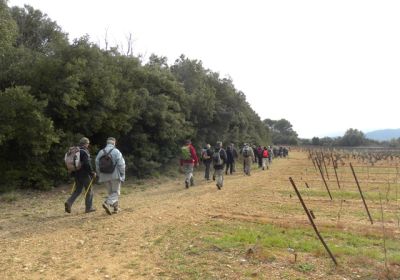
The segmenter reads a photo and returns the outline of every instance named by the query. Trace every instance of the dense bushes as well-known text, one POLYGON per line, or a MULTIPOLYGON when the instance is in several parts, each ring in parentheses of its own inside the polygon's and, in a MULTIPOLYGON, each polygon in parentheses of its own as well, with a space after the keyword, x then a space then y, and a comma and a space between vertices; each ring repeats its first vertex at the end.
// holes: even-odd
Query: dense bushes
POLYGON ((113 136, 118 139, 118 146, 125 155, 130 173, 136 176, 143 177, 174 162, 180 146, 185 138, 192 138, 198 148, 207 142, 214 143, 218 140, 240 143, 246 141, 256 143, 265 143, 269 141, 268 129, 246 101, 244 93, 236 90, 231 80, 220 78, 218 74, 204 68, 201 62, 182 56, 170 66, 165 58, 152 55, 146 64, 138 58, 121 54, 117 49, 104 50, 93 44, 85 37, 76 40, 71 44, 59 26, 45 15, 29 6, 9 8, 4 0, 0 0, 0 84, 0 164, 1 188, 11 185, 27 187, 39 187, 58 183, 66 177, 62 159, 67 147, 75 143, 83 135, 91 138, 93 154, 104 144, 106 137, 113 136))

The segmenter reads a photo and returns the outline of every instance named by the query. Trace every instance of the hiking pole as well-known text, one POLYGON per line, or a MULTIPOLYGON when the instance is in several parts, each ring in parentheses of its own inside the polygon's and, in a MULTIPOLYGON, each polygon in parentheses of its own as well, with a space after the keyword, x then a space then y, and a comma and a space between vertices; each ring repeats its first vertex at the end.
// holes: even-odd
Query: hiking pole
POLYGON ((319 239, 328 253, 335 265, 337 266, 338 264, 335 258, 331 252, 329 248, 320 234, 313 220, 312 214, 310 212, 306 206, 299 191, 298 190, 292 178, 290 176, 289 179, 300 201, 304 210, 305 211, 310 222, 313 228, 319 239))
POLYGON ((85 200, 88 193, 93 183, 95 178, 96 178, 96 175, 94 175, 91 180, 85 192, 81 202, 80 206, 82 206, 84 200, 85 200))
POLYGON ((85 193, 84 196, 86 199, 86 196, 92 185, 94 180, 96 177, 96 175, 94 175, 91 180, 85 193))
POLYGON ((76 182, 75 179, 71 189, 71 194, 75 191, 76 187, 76 182))

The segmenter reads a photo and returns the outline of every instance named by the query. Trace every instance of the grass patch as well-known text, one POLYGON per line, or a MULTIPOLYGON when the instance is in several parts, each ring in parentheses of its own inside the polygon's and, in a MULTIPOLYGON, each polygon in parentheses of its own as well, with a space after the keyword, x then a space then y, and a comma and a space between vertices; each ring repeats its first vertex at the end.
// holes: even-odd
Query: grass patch
MULTIPOLYGON (((248 278, 251 271, 260 271, 252 276, 261 277, 266 271, 257 269, 260 265, 282 261, 282 256, 286 256, 287 261, 292 261, 292 254, 288 252, 288 247, 293 248, 298 254, 309 254, 330 264, 329 257, 312 228, 289 228, 268 224, 261 224, 239 221, 214 220, 199 226, 194 227, 189 225, 178 229, 170 228, 163 237, 156 240, 153 244, 159 248, 164 248, 168 243, 168 250, 164 250, 163 260, 169 276, 174 275, 178 277, 184 275, 191 279, 216 279, 230 276, 248 278), (238 264, 244 265, 247 269, 239 269, 238 264)), ((347 263, 359 259, 361 255, 365 260, 358 264, 354 264, 352 268, 358 268, 376 276, 376 268, 383 264, 384 258, 381 236, 362 235, 357 233, 343 232, 330 228, 321 228, 320 232, 339 263, 347 263), (365 263, 371 264, 366 268, 365 263)), ((387 239, 386 245, 388 253, 388 262, 396 266, 400 261, 400 241, 393 239, 387 239)), ((295 273, 313 274, 318 270, 315 263, 308 261, 290 265, 289 279, 295 273)))
POLYGON ((301 272, 306 273, 310 272, 315 270, 315 266, 313 264, 307 263, 302 263, 295 265, 295 269, 301 272))
MULTIPOLYGON (((212 236, 207 236, 202 239, 211 246, 217 246, 223 250, 240 249, 244 249, 253 243, 265 248, 285 250, 289 247, 294 249, 298 252, 302 252, 320 254, 325 252, 323 247, 312 229, 302 228, 284 228, 273 225, 241 224, 225 224, 217 222, 210 226, 213 229, 217 229, 212 236)), ((342 232, 332 229, 326 230, 320 229, 321 234, 332 251, 334 255, 349 256, 353 256, 362 255, 375 260, 382 261, 384 260, 382 240, 379 236, 364 236, 356 233, 342 232)), ((400 258, 397 252, 400 252, 400 241, 393 239, 386 239, 386 245, 389 261, 398 262, 400 258)))
POLYGON ((21 196, 18 192, 12 191, 11 192, 7 192, 0 195, 0 200, 1 202, 10 203, 17 201, 21 196))

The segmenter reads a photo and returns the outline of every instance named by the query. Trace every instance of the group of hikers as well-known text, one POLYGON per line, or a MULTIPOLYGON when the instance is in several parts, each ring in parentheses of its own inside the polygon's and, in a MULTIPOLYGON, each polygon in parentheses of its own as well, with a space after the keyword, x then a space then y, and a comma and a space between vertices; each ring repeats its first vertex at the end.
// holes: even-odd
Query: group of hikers
MULTIPOLYGON (((116 147, 116 139, 112 137, 107 138, 105 147, 99 151, 95 159, 95 168, 92 167, 89 150, 90 140, 86 137, 82 137, 79 142, 79 146, 71 147, 65 155, 64 159, 69 172, 74 179, 74 185, 70 197, 64 202, 65 212, 70 213, 73 205, 75 201, 84 190, 85 202, 85 213, 97 211, 93 206, 93 198, 94 194, 92 185, 96 177, 98 177, 98 182, 106 185, 108 195, 102 206, 108 215, 117 214, 120 210, 119 199, 121 187, 121 183, 125 181, 125 161, 123 155, 116 147)), ((238 151, 233 143, 224 148, 222 142, 218 141, 213 149, 208 143, 201 151, 199 158, 195 149, 190 140, 186 140, 184 145, 181 147, 180 166, 185 175, 185 189, 194 185, 194 179, 193 175, 194 167, 199 165, 201 160, 205 167, 204 179, 210 181, 211 165, 214 170, 212 178, 216 183, 217 188, 221 191, 224 181, 224 175, 233 174, 236 170, 236 163, 241 155, 243 158, 243 170, 245 175, 250 176, 252 163, 258 163, 258 167, 263 170, 268 169, 271 164, 274 157, 286 157, 289 149, 281 147, 279 149, 268 146, 251 146, 246 142, 238 153, 238 151)))
POLYGON ((65 156, 65 162, 70 173, 75 179, 73 190, 71 195, 64 204, 66 213, 71 213, 71 209, 74 202, 84 189, 85 191, 85 213, 89 213, 97 210, 93 206, 93 196, 94 194, 92 186, 94 179, 98 176, 98 182, 106 185, 108 195, 102 206, 108 215, 119 213, 119 200, 121 184, 125 179, 125 161, 121 153, 116 147, 116 139, 113 137, 109 137, 106 142, 106 146, 98 152, 95 161, 95 169, 92 167, 90 154, 88 149, 90 142, 88 138, 84 137, 80 139, 78 147, 71 147, 65 156))
POLYGON ((240 154, 243 158, 243 170, 245 175, 250 176, 252 163, 258 163, 258 167, 263 169, 261 170, 269 169, 269 166, 272 162, 273 157, 286 157, 288 154, 288 150, 286 147, 272 148, 269 146, 251 146, 247 143, 244 143, 243 148, 238 152, 233 143, 229 144, 225 149, 220 141, 218 141, 213 149, 209 143, 201 150, 201 158, 199 159, 195 149, 190 140, 186 140, 185 145, 182 146, 181 151, 181 155, 180 166, 185 175, 185 188, 188 188, 194 185, 193 171, 195 166, 198 166, 201 160, 205 167, 204 180, 210 180, 210 170, 212 165, 214 169, 212 180, 216 181, 216 185, 219 190, 223 187, 224 175, 231 174, 236 171, 236 163, 240 154))

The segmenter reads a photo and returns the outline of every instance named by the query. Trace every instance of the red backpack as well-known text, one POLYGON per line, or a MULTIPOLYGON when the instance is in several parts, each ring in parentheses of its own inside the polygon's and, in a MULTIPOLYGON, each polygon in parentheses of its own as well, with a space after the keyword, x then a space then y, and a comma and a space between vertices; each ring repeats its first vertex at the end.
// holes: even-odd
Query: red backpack
POLYGON ((263 158, 268 158, 268 151, 267 150, 263 150, 263 155, 262 153, 263 158))

